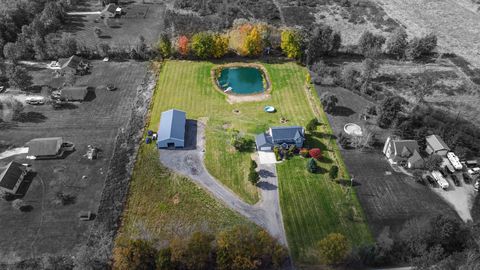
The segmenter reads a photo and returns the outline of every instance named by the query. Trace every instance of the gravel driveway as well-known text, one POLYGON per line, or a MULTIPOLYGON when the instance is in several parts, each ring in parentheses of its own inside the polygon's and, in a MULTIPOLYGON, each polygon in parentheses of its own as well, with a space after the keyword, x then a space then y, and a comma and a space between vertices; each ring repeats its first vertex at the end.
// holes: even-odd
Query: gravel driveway
POLYGON ((258 185, 261 191, 261 201, 254 205, 247 204, 229 189, 223 185, 207 172, 203 162, 204 157, 205 141, 204 131, 205 127, 205 122, 199 121, 187 120, 186 137, 186 142, 185 149, 178 149, 174 150, 164 149, 160 149, 160 161, 166 166, 172 170, 188 177, 211 193, 216 198, 231 208, 267 230, 270 234, 278 239, 283 245, 287 246, 287 244, 281 211, 279 203, 278 187, 278 183, 275 166, 274 164, 259 165, 258 167, 261 180, 258 185))

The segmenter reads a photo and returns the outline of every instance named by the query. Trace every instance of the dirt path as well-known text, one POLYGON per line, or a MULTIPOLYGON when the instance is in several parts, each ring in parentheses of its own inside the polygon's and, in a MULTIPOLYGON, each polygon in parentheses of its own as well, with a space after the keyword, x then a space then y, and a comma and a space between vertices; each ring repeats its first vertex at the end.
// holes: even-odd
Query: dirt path
POLYGON ((431 32, 437 33, 440 51, 449 52, 453 52, 469 60, 475 67, 480 67, 480 31, 477 30, 480 23, 480 14, 475 12, 462 0, 437 0, 433 1, 429 0, 375 0, 386 12, 391 17, 406 26, 407 30, 410 35, 422 35, 431 32))
POLYGON ((277 238, 283 245, 287 246, 287 243, 279 201, 278 186, 275 165, 259 165, 259 173, 261 177, 261 181, 258 185, 261 191, 261 201, 255 205, 251 205, 244 202, 239 197, 209 174, 203 163, 205 144, 205 122, 199 121, 196 123, 187 123, 187 138, 197 138, 187 142, 185 150, 160 150, 160 159, 163 164, 174 171, 187 176, 211 193, 217 199, 258 225, 266 229, 272 236, 277 238))

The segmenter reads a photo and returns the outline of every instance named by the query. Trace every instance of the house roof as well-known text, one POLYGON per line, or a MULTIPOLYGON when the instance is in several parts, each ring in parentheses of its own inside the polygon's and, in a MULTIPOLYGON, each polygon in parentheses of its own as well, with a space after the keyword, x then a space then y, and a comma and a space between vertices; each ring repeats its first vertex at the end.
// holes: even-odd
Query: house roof
POLYGON ((256 135, 255 140, 257 146, 260 147, 267 145, 269 146, 273 146, 272 138, 265 133, 261 133, 256 135))
POLYGON ((86 97, 88 93, 88 87, 68 87, 61 90, 61 97, 64 98, 68 100, 84 100, 86 97))
POLYGON ((14 161, 11 161, 0 175, 0 186, 4 188, 9 190, 13 190, 23 172, 25 171, 26 167, 19 163, 14 161))
POLYGON ((116 13, 115 12, 118 6, 115 4, 111 3, 107 5, 102 12, 116 13))
POLYGON ((429 146, 431 147, 434 152, 442 150, 445 150, 450 151, 450 149, 448 146, 439 136, 435 135, 431 135, 427 137, 426 136, 426 141, 429 146))
POLYGON ((408 159, 408 163, 409 162, 412 164, 417 164, 418 162, 422 162, 424 161, 422 157, 421 156, 418 151, 414 151, 412 156, 408 159))
POLYGON ((415 151, 419 152, 419 147, 417 141, 413 140, 396 140, 392 141, 395 152, 395 155, 400 156, 407 157, 414 153, 415 151))
POLYGON ((60 62, 61 69, 63 69, 67 67, 75 69, 78 67, 81 62, 83 62, 83 59, 80 57, 74 55, 69 58, 65 59, 62 59, 58 62, 60 62))
POLYGON ((304 131, 303 127, 297 126, 290 126, 288 127, 271 127, 271 133, 272 139, 273 141, 286 140, 295 140, 299 138, 303 138, 304 136, 304 131))
POLYGON ((186 113, 182 111, 174 109, 163 112, 162 113, 160 122, 160 126, 158 132, 157 140, 161 141, 162 140, 170 139, 174 138, 183 141, 185 137, 186 113))
POLYGON ((57 155, 60 149, 63 142, 63 138, 61 137, 54 137, 50 138, 40 138, 34 139, 27 143, 27 144, 29 148, 27 156, 53 156, 57 155))

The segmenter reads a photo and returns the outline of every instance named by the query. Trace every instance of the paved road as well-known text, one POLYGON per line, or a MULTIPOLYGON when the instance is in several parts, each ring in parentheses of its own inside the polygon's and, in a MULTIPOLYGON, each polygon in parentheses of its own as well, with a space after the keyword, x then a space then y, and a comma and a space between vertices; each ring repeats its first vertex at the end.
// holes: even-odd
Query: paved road
POLYGON ((236 211, 267 230, 270 234, 278 239, 283 245, 287 246, 287 244, 281 211, 279 203, 278 186, 275 165, 259 165, 258 169, 262 181, 258 184, 261 191, 261 201, 254 205, 247 204, 229 189, 224 186, 211 175, 207 171, 203 162, 204 157, 205 141, 204 133, 205 125, 203 122, 187 121, 186 140, 186 147, 182 150, 172 150, 164 149, 160 150, 160 159, 163 164, 174 171, 187 176, 211 193, 216 198, 232 209, 236 211))

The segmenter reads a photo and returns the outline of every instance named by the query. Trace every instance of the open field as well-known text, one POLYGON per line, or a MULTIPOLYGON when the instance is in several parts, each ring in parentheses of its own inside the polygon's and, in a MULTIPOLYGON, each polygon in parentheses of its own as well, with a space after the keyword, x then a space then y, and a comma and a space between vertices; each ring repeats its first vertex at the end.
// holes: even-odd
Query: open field
POLYGON ((467 0, 443 0, 433 1, 425 0, 413 1, 391 0, 375 0, 386 12, 391 17, 405 26, 408 33, 412 35, 421 35, 429 32, 433 32, 437 35, 439 43, 439 50, 443 52, 453 52, 469 60, 471 64, 478 68, 480 67, 480 33, 477 28, 480 22, 480 15, 472 10, 467 0))
MULTIPOLYGON (((153 44, 157 42, 160 34, 164 29, 164 17, 165 7, 163 3, 158 1, 145 4, 140 1, 121 4, 126 14, 118 18, 105 20, 100 18, 100 15, 69 15, 67 23, 65 27, 65 31, 72 34, 76 38, 80 45, 92 47, 101 43, 108 43, 111 47, 122 48, 130 48, 136 46, 139 36, 143 36, 147 44, 153 44), (97 37, 94 32, 96 26, 102 31, 100 37, 97 37)), ((92 4, 79 7, 81 11, 99 11, 103 8, 98 3, 98 1, 91 1, 97 4, 92 4)))
MULTIPOLYGON (((262 132, 270 126, 280 125, 279 120, 282 116, 289 120, 288 125, 304 125, 315 116, 308 104, 304 88, 306 70, 294 63, 270 64, 264 63, 272 82, 273 91, 271 99, 265 101, 234 104, 227 103, 225 96, 214 89, 210 76, 210 71, 214 64, 209 62, 169 61, 163 66, 158 80, 155 104, 151 111, 151 119, 148 127, 153 130, 157 130, 160 113, 165 110, 175 108, 186 111, 188 119, 197 119, 201 117, 208 117, 207 136, 206 163, 208 170, 224 184, 240 196, 248 200, 246 196, 247 179, 233 179, 226 174, 214 173, 238 169, 249 161, 249 156, 228 151, 226 139, 223 135, 225 126, 236 128, 248 135, 262 132), (274 106, 279 110, 276 114, 267 114, 262 111, 266 104, 274 106), (239 114, 234 114, 233 109, 240 110, 239 114), (238 181, 244 181, 239 186, 238 181)), ((290 248, 294 251, 293 256, 299 262, 316 262, 311 251, 313 244, 329 233, 339 231, 345 233, 354 244, 372 241, 354 192, 347 193, 348 189, 326 180, 325 170, 322 174, 308 175, 305 169, 306 160, 295 158, 278 165, 278 171, 281 205, 290 248), (339 210, 346 205, 345 211, 339 210), (352 222, 347 216, 354 217, 352 222)), ((339 162, 341 170, 340 174, 346 177, 340 157, 333 140, 329 135, 331 131, 328 124, 319 127, 318 133, 309 140, 309 144, 320 146, 325 149, 326 157, 321 163, 321 167, 328 168, 333 164, 339 162)), ((324 114, 321 118, 323 123, 328 123, 324 114)), ((233 178, 238 177, 239 173, 233 174, 233 178)))
MULTIPOLYGON (((0 262, 15 261, 45 255, 72 255, 76 247, 85 244, 94 222, 79 221, 78 216, 80 211, 89 210, 96 214, 105 181, 105 177, 109 167, 116 135, 124 128, 133 108, 138 86, 142 83, 147 72, 147 64, 134 62, 110 63, 95 61, 92 65, 92 74, 78 78, 77 84, 95 88, 88 101, 81 103, 73 103, 69 107, 56 111, 50 105, 36 106, 26 105, 23 122, 15 122, 9 126, 1 126, 0 139, 12 146, 22 146, 32 138, 60 136, 75 144, 76 151, 59 160, 26 160, 24 155, 14 157, 14 159, 31 164, 36 173, 23 200, 33 207, 32 211, 24 213, 19 212, 11 207, 10 202, 0 201, 0 210, 2 214, 0 238, 9 240, 0 242, 0 262), (58 191, 76 195, 76 200, 74 204, 63 206, 53 203, 58 191), (83 157, 89 144, 99 147, 102 151, 99 159, 91 161, 83 157), (114 83, 119 89, 113 92, 106 91, 103 87, 108 83, 114 83)), ((51 70, 34 68, 31 72, 37 85, 49 84, 54 74, 51 70)), ((2 165, 13 158, 9 158, 1 161, 2 165)))

